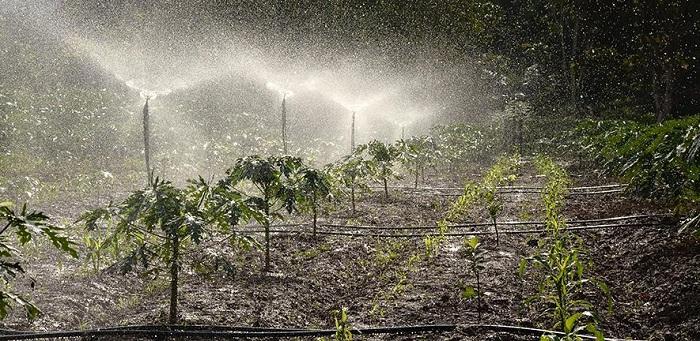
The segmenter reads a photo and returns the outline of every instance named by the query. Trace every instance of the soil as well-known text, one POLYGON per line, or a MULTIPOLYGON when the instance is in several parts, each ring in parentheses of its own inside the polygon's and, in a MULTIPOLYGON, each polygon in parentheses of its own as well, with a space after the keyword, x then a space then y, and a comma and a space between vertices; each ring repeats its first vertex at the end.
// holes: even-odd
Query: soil
MULTIPOLYGON (((501 235, 498 247, 494 236, 482 236, 482 245, 488 252, 484 271, 481 275, 483 298, 480 321, 476 301, 462 298, 463 286, 475 283, 462 250, 463 238, 447 238, 435 256, 427 258, 422 238, 382 238, 285 234, 272 236, 272 271, 266 274, 262 272, 263 251, 247 250, 224 243, 206 243, 189 250, 181 274, 179 317, 182 324, 223 325, 286 328, 334 328, 332 312, 346 306, 352 327, 434 324, 496 324, 551 328, 554 322, 543 304, 525 304, 526 299, 537 294, 537 276, 533 270, 521 278, 517 273, 520 259, 534 253, 540 235, 501 235), (405 282, 400 281, 411 255, 421 255, 422 259, 406 272, 405 282)), ((642 226, 576 232, 585 246, 590 275, 605 282, 610 289, 613 306, 608 310, 606 297, 595 290, 586 291, 583 297, 595 305, 605 337, 664 340, 700 340, 700 241, 686 234, 679 234, 677 226, 642 226)), ((2 322, 3 328, 34 331, 87 329, 130 324, 163 324, 167 322, 169 287, 165 275, 120 275, 110 271, 93 271, 89 264, 67 258, 41 243, 23 248, 27 274, 15 282, 16 290, 31 296, 44 314, 30 322, 16 309, 2 322), (37 282, 33 290, 28 288, 32 278, 37 282)), ((326 222, 391 226, 431 225, 442 218, 454 198, 430 193, 415 193, 393 189, 387 201, 379 191, 359 195, 357 215, 350 214, 349 203, 340 203, 322 219, 326 222)), ((611 194, 568 197, 564 214, 567 219, 589 219, 638 214, 655 214, 671 212, 661 204, 615 193, 611 194)), ((450 333, 396 336, 392 335, 356 337, 365 340, 536 340, 539 336, 518 336, 504 332, 485 331, 478 333, 462 328, 450 333)), ((541 220, 543 208, 538 194, 504 194, 506 203, 500 221, 541 220)), ((428 177, 425 186, 462 186, 465 179, 478 179, 479 169, 463 171, 448 178, 428 177)), ((51 214, 73 220, 80 211, 90 207, 88 199, 82 204, 43 208, 51 214)), ((542 180, 528 164, 514 185, 538 185, 542 180)), ((615 182, 587 174, 573 177, 574 187, 615 182)), ((483 212, 475 210, 470 217, 476 221, 487 221, 483 212)))

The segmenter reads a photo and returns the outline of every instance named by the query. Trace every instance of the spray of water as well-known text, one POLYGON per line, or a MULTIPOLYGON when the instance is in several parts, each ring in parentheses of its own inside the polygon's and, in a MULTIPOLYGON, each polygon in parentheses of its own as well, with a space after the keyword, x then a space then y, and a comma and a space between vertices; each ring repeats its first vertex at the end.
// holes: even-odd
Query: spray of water
POLYGON ((222 154, 239 156, 255 152, 272 152, 283 148, 269 141, 279 141, 280 105, 285 99, 285 150, 288 139, 291 152, 295 153, 306 147, 330 146, 319 153, 323 162, 348 152, 351 135, 349 127, 354 123, 356 144, 373 139, 393 140, 402 136, 423 133, 434 118, 459 110, 470 116, 474 107, 460 106, 469 97, 477 104, 481 95, 476 89, 476 78, 469 74, 474 69, 464 64, 447 65, 432 59, 432 51, 409 63, 399 64, 370 49, 343 56, 335 49, 309 45, 305 46, 271 38, 266 32, 233 28, 207 16, 192 16, 188 8, 129 4, 123 6, 107 5, 104 19, 81 14, 73 8, 41 0, 7 1, 1 15, 17 18, 40 34, 50 35, 123 85, 130 93, 119 115, 127 114, 116 126, 117 131, 139 131, 141 107, 145 98, 150 98, 150 114, 155 168, 170 168, 173 173, 191 175, 205 169, 219 167, 212 160, 223 159, 222 154))

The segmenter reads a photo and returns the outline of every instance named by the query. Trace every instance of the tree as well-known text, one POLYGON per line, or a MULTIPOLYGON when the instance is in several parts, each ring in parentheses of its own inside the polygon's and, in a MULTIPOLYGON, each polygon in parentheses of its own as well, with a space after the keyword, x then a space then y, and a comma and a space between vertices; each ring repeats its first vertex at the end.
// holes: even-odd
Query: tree
POLYGON ((400 140, 396 142, 395 148, 397 151, 397 158, 402 165, 407 169, 409 173, 415 177, 414 188, 418 188, 419 177, 424 174, 425 168, 433 164, 436 156, 434 152, 430 150, 432 145, 433 145, 432 138, 428 136, 422 136, 420 137, 413 137, 407 140, 400 140))
POLYGON ((198 244, 207 236, 211 236, 214 232, 204 229, 211 224, 227 229, 236 225, 246 212, 241 201, 231 196, 223 197, 221 191, 210 187, 201 177, 198 182, 193 181, 187 189, 180 189, 167 182, 156 178, 151 186, 134 192, 118 205, 101 208, 84 213, 79 220, 89 230, 98 228, 99 221, 113 221, 115 227, 107 241, 114 243, 127 243, 121 246, 127 250, 127 255, 117 263, 123 273, 136 271, 140 264, 143 269, 157 273, 164 268, 154 265, 155 261, 163 264, 169 273, 170 285, 169 324, 176 324, 178 313, 178 285, 182 251, 192 242, 198 244))
POLYGON ((306 211, 310 210, 313 215, 313 236, 316 237, 318 208, 318 200, 331 195, 331 184, 328 175, 323 171, 308 167, 305 167, 299 171, 298 177, 297 198, 301 208, 306 211))
POLYGON ((383 183, 385 200, 389 198, 388 189, 388 179, 397 177, 393 170, 393 163, 398 155, 398 151, 393 145, 384 143, 376 140, 373 140, 367 144, 367 152, 371 158, 371 160, 374 164, 373 170, 375 171, 373 175, 377 177, 377 179, 383 183))
POLYGON ((11 244, 7 233, 14 232, 20 245, 26 245, 34 236, 42 235, 49 239, 58 250, 68 253, 74 258, 78 257, 74 244, 66 237, 62 235, 63 228, 49 222, 49 217, 42 212, 36 211, 27 212, 27 205, 23 205, 21 210, 16 210, 10 201, 0 202, 0 223, 5 223, 0 232, 0 282, 2 286, 0 290, 0 319, 4 319, 14 304, 25 309, 27 318, 32 319, 40 313, 39 309, 27 299, 9 290, 8 287, 13 279, 19 274, 24 272, 24 268, 19 261, 19 252, 11 244))
POLYGON ((363 154, 367 147, 367 145, 359 145, 351 155, 347 156, 339 163, 332 167, 332 172, 335 178, 346 188, 350 190, 352 213, 354 216, 356 213, 356 207, 355 198, 357 188, 367 189, 367 179, 374 171, 374 164, 370 161, 365 159, 363 154))
POLYGON ((256 190, 252 193, 247 193, 248 197, 246 202, 260 213, 253 216, 265 229, 265 252, 264 271, 268 272, 270 268, 270 225, 275 220, 283 218, 280 212, 285 209, 288 213, 297 212, 297 192, 294 181, 296 172, 303 166, 301 159, 291 156, 273 157, 264 158, 254 155, 238 159, 233 167, 226 172, 228 186, 234 186, 243 181, 247 181, 253 184, 256 190))

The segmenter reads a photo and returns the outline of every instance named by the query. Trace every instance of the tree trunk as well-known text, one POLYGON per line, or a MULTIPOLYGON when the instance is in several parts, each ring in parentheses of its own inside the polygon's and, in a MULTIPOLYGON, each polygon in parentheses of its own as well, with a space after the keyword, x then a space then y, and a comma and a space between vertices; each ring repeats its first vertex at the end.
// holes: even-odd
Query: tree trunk
POLYGON ((172 245, 171 256, 171 263, 170 274, 171 278, 170 289, 170 301, 169 324, 173 325, 177 324, 178 316, 177 318, 178 290, 179 259, 179 237, 176 228, 171 234, 171 241, 172 245))
POLYGON ((313 221, 313 237, 316 238, 317 236, 317 217, 316 194, 314 191, 312 201, 313 221))
POLYGON ((474 266, 474 271, 476 276, 477 284, 477 306, 478 318, 480 322, 482 317, 481 312, 481 298, 480 281, 478 269, 477 270, 474 266))
POLYGON ((418 169, 416 169, 415 178, 414 189, 417 189, 419 180, 419 173, 420 173, 418 169))
POLYGON ((496 233, 497 241, 497 247, 499 244, 499 233, 498 231, 496 217, 492 217, 492 220, 494 228, 496 233))
POLYGON ((144 139, 144 153, 147 176, 148 186, 152 185, 153 181, 153 173, 151 169, 150 162, 150 135, 149 112, 149 108, 148 104, 149 100, 149 97, 147 97, 143 109, 143 117, 144 139))
POLYGON ((281 107, 282 125, 282 132, 283 152, 286 156, 288 152, 287 145, 287 140, 286 127, 287 123, 286 110, 286 92, 283 96, 283 98, 281 107))
POLYGON ((570 100, 573 106, 575 111, 578 111, 579 105, 579 101, 578 76, 579 70, 578 65, 574 63, 577 57, 578 42, 579 20, 578 15, 572 14, 572 20, 574 21, 572 31, 572 38, 569 64, 570 80, 570 100))
POLYGON ((388 187, 386 175, 387 174, 386 170, 386 166, 382 166, 383 179, 384 190, 385 200, 388 200, 388 187))
POLYGON ((269 222, 265 224, 265 257, 264 272, 269 272, 270 270, 270 226, 269 222))
POLYGON ((352 213, 353 217, 356 213, 355 198, 355 189, 354 182, 351 186, 351 199, 352 209, 352 213))
POLYGON ((673 67, 668 63, 664 63, 662 67, 662 73, 659 77, 658 73, 655 74, 653 83, 654 89, 654 98, 656 110, 656 116, 657 122, 661 123, 670 117, 672 108, 673 73, 673 67))
POLYGON ((385 177, 383 180, 384 188, 384 192, 385 200, 388 200, 389 195, 388 192, 388 187, 387 180, 385 177))

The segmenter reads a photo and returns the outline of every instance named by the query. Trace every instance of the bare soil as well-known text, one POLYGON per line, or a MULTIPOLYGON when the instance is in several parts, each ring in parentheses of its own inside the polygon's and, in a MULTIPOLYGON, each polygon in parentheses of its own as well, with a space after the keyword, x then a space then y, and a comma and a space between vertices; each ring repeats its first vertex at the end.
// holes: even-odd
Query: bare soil
MULTIPOLYGON (((183 268, 180 296, 180 318, 183 324, 229 325, 302 328, 333 328, 332 311, 347 306, 353 327, 431 324, 498 324, 550 328, 554 323, 541 304, 524 304, 527 298, 537 293, 537 279, 532 276, 518 277, 517 270, 520 259, 534 252, 539 235, 501 235, 498 248, 494 237, 486 236, 481 240, 488 252, 486 270, 481 276, 484 294, 481 322, 478 318, 476 301, 461 298, 462 287, 474 283, 461 250, 462 238, 448 238, 436 256, 418 262, 401 283, 401 272, 412 255, 423 255, 425 248, 422 238, 382 238, 331 236, 313 237, 305 235, 274 235, 272 242, 272 272, 262 273, 262 251, 237 249, 226 243, 200 245, 186 254, 188 261, 183 268)), ((588 251, 591 275, 605 281, 610 288, 613 301, 612 309, 608 311, 605 297, 596 292, 585 292, 585 298, 596 304, 601 321, 600 326, 608 337, 663 340, 700 340, 700 242, 695 238, 677 233, 677 227, 643 226, 578 232, 588 251)), ((168 280, 158 275, 119 275, 108 271, 92 272, 90 266, 55 253, 40 243, 24 248, 28 274, 16 282, 16 290, 29 294, 44 313, 37 319, 28 322, 17 309, 2 324, 4 328, 38 331, 84 329, 130 324, 150 324, 167 323, 168 280), (35 289, 30 289, 29 282, 36 279, 35 289)), ((396 226, 429 225, 442 218, 454 197, 407 192, 394 189, 388 201, 380 191, 359 195, 358 214, 353 217, 347 203, 339 204, 323 218, 326 222, 396 226)), ((663 205, 618 194, 569 197, 565 211, 566 219, 588 219, 638 214, 669 213, 663 205)), ((538 194, 507 194, 506 207, 500 221, 541 219, 542 205, 538 194)), ((519 337, 503 332, 474 333, 460 329, 450 334, 357 337, 363 339, 526 340, 538 337, 519 337)), ((428 177, 428 186, 461 186, 466 178, 476 179, 477 169, 446 178, 428 177)), ((88 202, 66 207, 46 207, 49 213, 71 219, 88 206, 88 202)), ((514 185, 537 185, 541 180, 527 164, 514 185)), ((587 174, 572 177, 576 186, 614 182, 587 174)), ((472 219, 486 221, 483 213, 477 210, 472 215, 472 219)))

